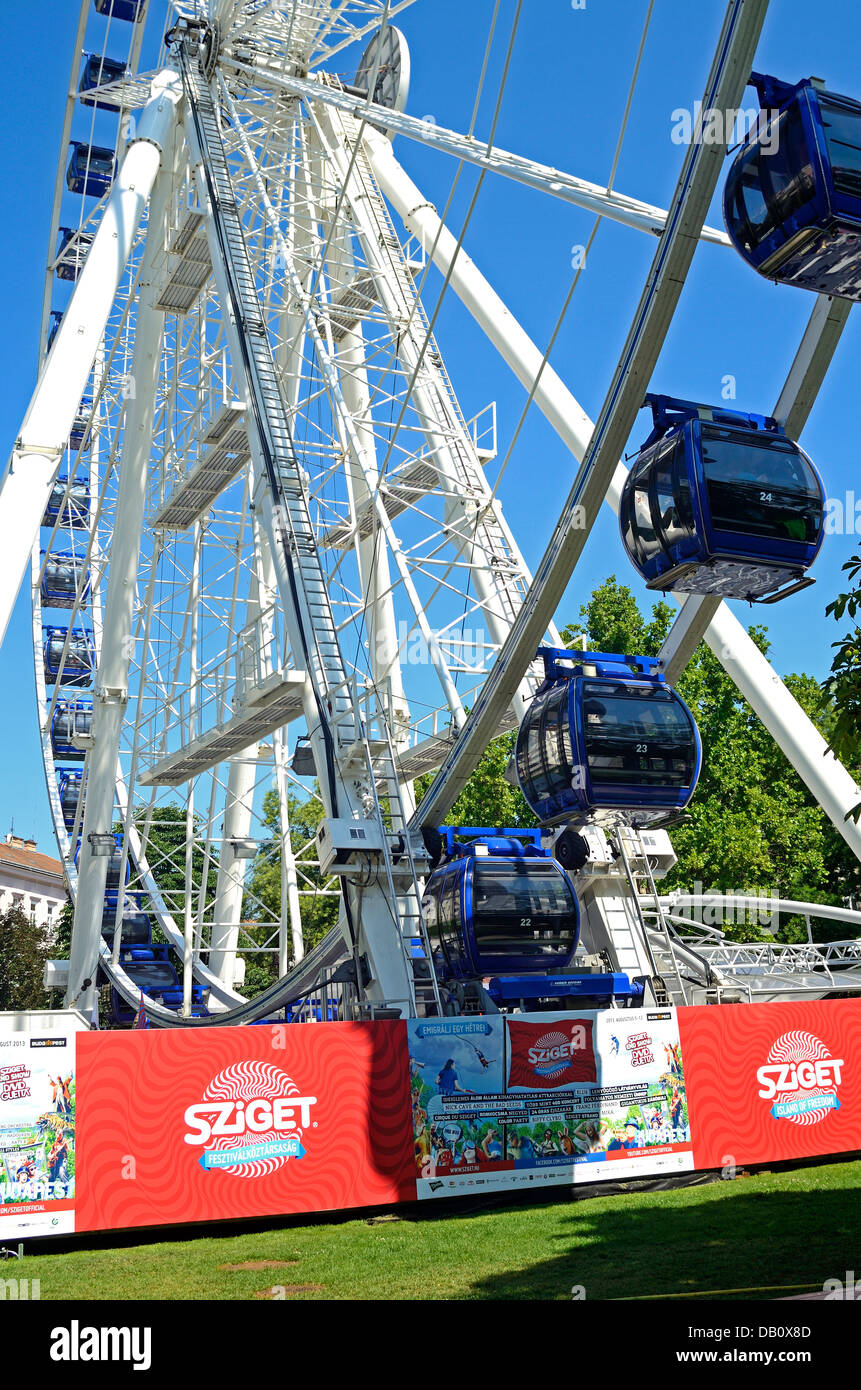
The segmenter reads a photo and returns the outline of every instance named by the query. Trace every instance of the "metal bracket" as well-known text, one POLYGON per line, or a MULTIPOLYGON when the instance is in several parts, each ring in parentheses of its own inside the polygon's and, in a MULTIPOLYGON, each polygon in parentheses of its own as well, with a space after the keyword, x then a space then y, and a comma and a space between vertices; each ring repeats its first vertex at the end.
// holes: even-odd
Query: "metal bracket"
POLYGON ((26 442, 19 436, 14 445, 12 455, 12 462, 14 463, 16 455, 22 456, 32 454, 55 459, 61 459, 65 451, 65 445, 61 447, 52 446, 32 445, 26 442))
POLYGON ((814 578, 807 576, 768 596, 761 598, 750 598, 749 602, 763 605, 774 604, 789 596, 809 587, 816 582, 814 578))

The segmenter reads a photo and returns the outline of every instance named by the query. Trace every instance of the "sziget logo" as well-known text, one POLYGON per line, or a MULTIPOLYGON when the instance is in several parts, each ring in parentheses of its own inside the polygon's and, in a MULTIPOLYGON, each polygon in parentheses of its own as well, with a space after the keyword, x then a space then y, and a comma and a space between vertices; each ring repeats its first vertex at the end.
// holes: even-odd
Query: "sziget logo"
POLYGON ((760 1099, 774 1101, 770 1114, 776 1119, 786 1119, 801 1125, 815 1124, 824 1119, 829 1111, 840 1107, 837 1091, 842 1079, 843 1059, 834 1058, 826 1046, 814 1035, 797 1029, 782 1035, 771 1047, 766 1064, 757 1070, 760 1099))
POLYGON ((587 1045, 585 1029, 581 1024, 572 1028, 569 1037, 558 1031, 550 1031, 538 1040, 537 1044, 528 1050, 528 1057, 538 1074, 544 1076, 554 1076, 567 1068, 573 1055, 582 1052, 587 1045))
POLYGON ((303 1159, 306 1152, 302 1144, 304 1132, 312 1126, 311 1109, 317 1102, 317 1097, 304 1095, 288 1075, 269 1063, 251 1061, 233 1065, 220 1072, 208 1085, 200 1102, 188 1107, 184 1113, 186 1145, 205 1146, 199 1161, 205 1171, 218 1170, 242 1178, 260 1177, 276 1171, 292 1158, 303 1159))
POLYGON ((546 1089, 581 1081, 595 1081, 595 1062, 592 1038, 592 1020, 566 1019, 547 1023, 530 1023, 511 1020, 507 1023, 510 1045, 509 1085, 529 1088, 546 1089))

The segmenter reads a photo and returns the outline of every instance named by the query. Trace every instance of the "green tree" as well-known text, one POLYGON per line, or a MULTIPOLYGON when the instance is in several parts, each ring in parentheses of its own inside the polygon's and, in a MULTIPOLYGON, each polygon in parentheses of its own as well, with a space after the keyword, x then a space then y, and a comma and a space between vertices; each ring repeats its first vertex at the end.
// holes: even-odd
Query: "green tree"
MULTIPOLYGON (((861 556, 855 555, 842 568, 853 585, 827 606, 826 613, 839 622, 846 617, 851 621, 851 629, 832 645, 836 650, 830 675, 822 685, 822 696, 831 705, 832 715, 829 727, 829 738, 832 749, 847 767, 857 772, 861 764, 861 628, 856 620, 861 606, 861 556)), ((861 802, 854 810, 855 821, 861 814, 861 802)))
MULTIPOLYGON (((672 828, 672 839, 679 863, 665 881, 667 887, 693 887, 697 881, 711 891, 767 891, 779 896, 839 903, 857 879, 857 863, 793 769, 708 647, 701 643, 676 687, 695 713, 703 743, 703 768, 687 821, 672 828)), ((611 576, 580 611, 592 648, 629 654, 656 655, 669 628, 675 611, 663 602, 656 603, 648 620, 641 612, 631 591, 611 576)), ((832 715, 814 679, 794 674, 786 683, 812 719, 825 731, 832 715)), ((751 627, 749 634, 765 656, 770 651, 765 628, 751 627)), ((566 629, 565 640, 572 641, 573 629, 566 629)), ((789 936, 798 934, 790 925, 789 936)))
MULTIPOLYGON (((186 880, 186 809, 178 804, 170 803, 156 807, 149 825, 145 853, 152 875, 162 894, 169 911, 181 925, 185 908, 186 880)), ((193 905, 196 910, 204 874, 205 854, 202 832, 202 818, 195 813, 193 820, 194 844, 192 854, 193 905)), ((211 847, 206 873, 205 907, 210 911, 216 894, 218 869, 218 851, 211 847)), ((147 828, 147 813, 141 812, 135 816, 137 829, 142 836, 147 828)), ((165 941, 157 926, 154 930, 154 940, 165 941)))
MULTIPOLYGON (((830 674, 818 691, 819 711, 818 723, 832 750, 857 779, 861 782, 861 628, 857 620, 861 602, 861 556, 854 555, 843 565, 843 572, 848 576, 850 587, 827 606, 826 613, 839 622, 847 618, 851 628, 833 645, 835 653, 830 674)), ((846 885, 854 901, 861 891, 861 875, 858 862, 841 837, 835 837, 835 845, 829 845, 826 858, 835 881, 846 885)), ((861 801, 850 812, 856 823, 861 815, 861 801)), ((811 703, 817 698, 811 693, 811 703)))
POLYGON ((48 999, 42 983, 45 964, 50 954, 50 946, 45 930, 39 926, 19 907, 13 907, 0 915, 0 1010, 42 1009, 48 1007, 48 999))
POLYGON ((71 901, 67 900, 63 905, 57 919, 54 939, 52 946, 53 957, 57 959, 68 959, 70 954, 73 924, 74 920, 74 909, 71 901))
MULTIPOLYGON (((443 822, 448 825, 526 828, 536 827, 537 821, 519 789, 507 781, 505 773, 515 747, 516 733, 510 732, 494 740, 485 751, 474 772, 443 822)), ((416 780, 415 793, 419 806, 432 780, 434 774, 425 774, 416 780)))
POLYGON ((592 650, 629 655, 656 655, 672 623, 675 611, 670 605, 662 601, 653 606, 651 619, 647 621, 641 613, 631 590, 611 576, 594 591, 589 600, 580 610, 581 626, 567 626, 562 633, 563 643, 573 646, 581 635, 587 635, 592 650))

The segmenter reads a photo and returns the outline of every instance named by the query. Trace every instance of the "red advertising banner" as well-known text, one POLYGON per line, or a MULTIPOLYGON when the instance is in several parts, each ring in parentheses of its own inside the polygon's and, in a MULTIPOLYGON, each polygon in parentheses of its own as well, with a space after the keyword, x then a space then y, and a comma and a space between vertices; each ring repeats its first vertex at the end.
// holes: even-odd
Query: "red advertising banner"
POLYGON ((691 1116, 695 1169, 719 1168, 728 1163, 752 1164, 861 1150, 861 1000, 799 1002, 679 1008, 678 1013, 691 1116))
POLYGON ((77 1231, 192 1222, 389 1204, 415 1198, 415 1173, 410 1125, 409 1068, 405 1025, 378 1021, 372 1024, 349 1023, 83 1034, 78 1041, 78 1087, 87 1104, 80 1106, 77 1139, 79 1167, 87 1178, 78 1187, 74 1227, 77 1231))

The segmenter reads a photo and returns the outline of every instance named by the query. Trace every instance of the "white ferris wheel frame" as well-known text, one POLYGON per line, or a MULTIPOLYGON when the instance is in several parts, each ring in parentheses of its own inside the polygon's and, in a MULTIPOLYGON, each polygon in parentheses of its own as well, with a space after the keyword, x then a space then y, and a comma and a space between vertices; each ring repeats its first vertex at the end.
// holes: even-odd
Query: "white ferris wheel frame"
MULTIPOLYGON (((522 712, 529 697, 529 669, 603 500, 616 507, 625 473, 618 459, 649 381, 699 238, 726 245, 726 235, 702 225, 726 153, 723 145, 691 145, 668 213, 499 149, 346 94, 324 76, 298 77, 244 63, 237 42, 213 80, 226 109, 232 112, 248 169, 282 257, 306 341, 311 340, 353 467, 363 473, 366 496, 406 592, 412 577, 377 483, 363 463, 368 445, 353 425, 362 404, 360 361, 338 379, 330 328, 321 332, 295 247, 286 240, 223 74, 251 76, 272 96, 280 92, 303 104, 316 146, 335 166, 356 227, 362 223, 361 194, 349 197, 357 163, 364 160, 375 182, 581 465, 562 519, 533 581, 497 508, 492 511, 528 585, 514 609, 497 612, 497 657, 467 715, 416 592, 412 607, 451 705, 455 733, 431 737, 439 770, 423 804, 423 818, 443 819, 511 707, 522 712), (602 412, 595 426, 397 161, 385 128, 659 237, 644 294, 602 412), (587 526, 569 524, 574 506, 586 512, 587 526)), ((169 67, 152 81, 138 78, 126 95, 141 114, 105 206, 70 305, 42 374, 0 490, 0 629, 2 634, 124 276, 148 202, 148 229, 164 226, 180 165, 173 129, 182 100, 177 71, 169 67)), ((156 399, 155 378, 126 411, 126 438, 142 440, 137 455, 125 444, 113 514, 114 549, 125 565, 111 564, 106 603, 95 613, 99 651, 94 742, 86 761, 87 790, 68 1003, 91 999, 104 893, 104 859, 90 851, 88 835, 109 828, 121 779, 118 756, 130 669, 126 640, 133 624, 137 558, 122 548, 140 532, 156 399)), ((847 816, 861 792, 726 606, 716 599, 687 599, 661 654, 672 681, 704 637, 853 851, 861 858, 861 830, 847 816)), ((775 411, 796 438, 810 411, 848 316, 849 304, 819 298, 775 411)), ((730 0, 702 109, 734 109, 741 101, 768 0, 730 0)), ((242 1005, 227 978, 238 947, 233 929, 212 942, 209 967, 195 953, 195 926, 187 909, 181 933, 162 902, 158 918, 183 956, 186 1023, 193 974, 238 1021, 255 1016, 257 1004, 242 1005)), ((142 381, 157 359, 158 311, 146 298, 161 246, 147 232, 147 248, 130 293, 137 293, 134 378, 142 381)), ((381 929, 372 947, 378 1001, 415 1005, 403 968, 403 948, 381 929)), ((267 1007, 307 987, 343 950, 342 942, 328 939, 263 1000, 267 1007)), ((242 841, 248 774, 233 762, 223 843, 242 841)), ((407 7, 380 2, 352 6, 369 14, 331 47, 330 56, 407 7)), ((210 7, 212 22, 237 29, 245 7, 250 29, 266 31, 258 7, 220 0, 210 7)), ((100 951, 121 994, 131 1003, 140 993, 120 969, 116 944, 100 951)), ((365 606, 369 627, 390 624, 389 576, 383 576, 382 597, 365 606)), ((217 897, 236 908, 242 881, 221 866, 217 897)), ((327 5, 295 4, 296 42, 303 23, 317 24, 327 5)), ((210 234, 213 269, 225 303, 224 270, 210 234)), ((160 1025, 176 1018, 148 1000, 147 1013, 160 1025)), ((126 834, 132 854, 145 861, 134 826, 126 834)), ((286 886, 292 909, 296 906, 296 879, 286 886)), ((371 265, 379 291, 386 268, 371 265)), ((375 228, 367 224, 363 245, 372 246, 375 228)), ((421 361, 414 359, 412 387, 419 381, 421 361)), ((65 136, 69 134, 73 95, 67 105, 65 136)), ((159 891, 151 875, 146 879, 154 901, 159 891)), ((392 879, 381 897, 394 902, 392 879)), ((60 175, 52 223, 58 223, 60 175)), ((383 306, 390 316, 399 308, 394 300, 383 306)), ((344 5, 328 15, 334 26, 344 5)), ((375 546, 365 564, 378 564, 375 546)), ((484 612, 494 610, 487 590, 484 612)))

